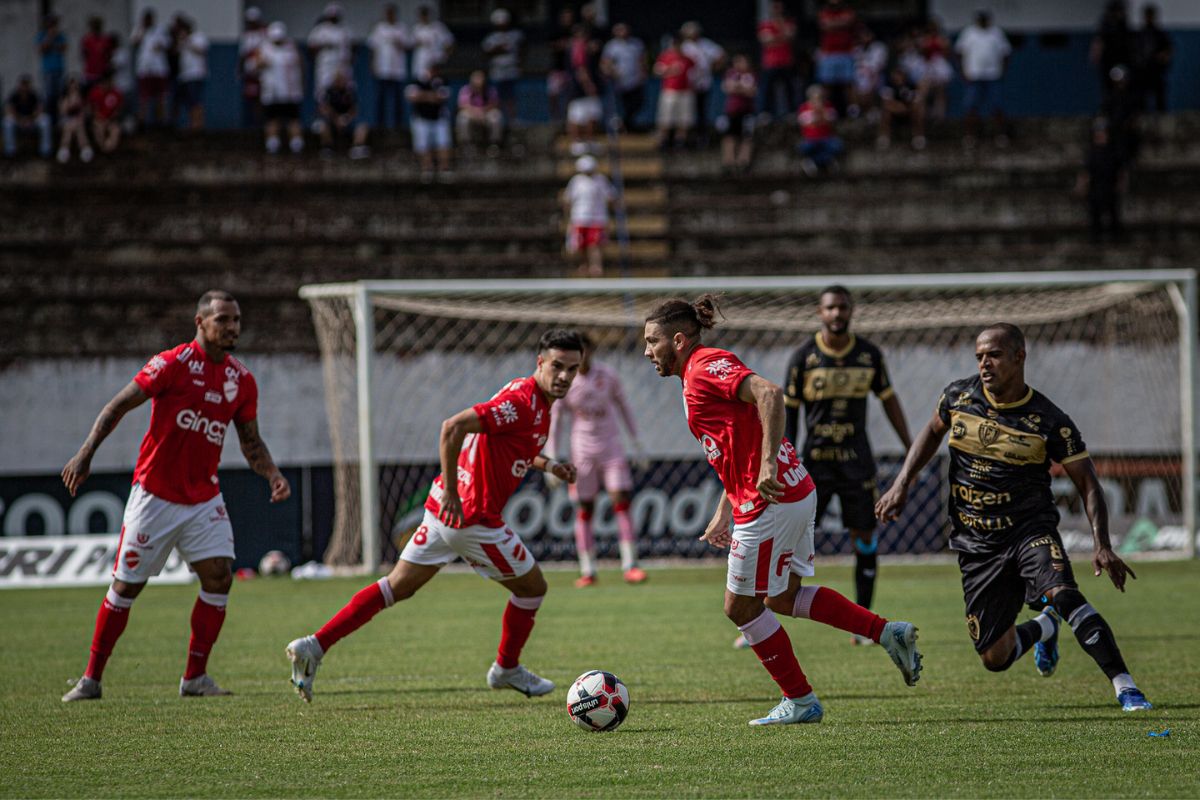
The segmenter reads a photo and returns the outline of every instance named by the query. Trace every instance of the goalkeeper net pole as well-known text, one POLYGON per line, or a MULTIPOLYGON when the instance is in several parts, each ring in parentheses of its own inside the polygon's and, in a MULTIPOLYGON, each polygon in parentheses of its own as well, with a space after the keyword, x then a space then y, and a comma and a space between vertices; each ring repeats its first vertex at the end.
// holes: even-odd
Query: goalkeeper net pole
MULTIPOLYGON (((642 354, 643 319, 651 304, 665 297, 718 293, 725 318, 705 341, 734 351, 755 371, 782 386, 787 358, 819 328, 815 309, 820 289, 839 283, 854 292, 852 332, 879 345, 913 431, 925 423, 944 385, 975 372, 973 338, 985 325, 1003 320, 1023 327, 1028 343, 1027 381, 1075 419, 1094 458, 1109 507, 1114 542, 1121 552, 1152 551, 1196 555, 1196 273, 1191 270, 1129 270, 1125 271, 570 280, 372 281, 304 286, 300 295, 310 303, 321 352, 335 475, 335 521, 325 561, 373 569, 396 556, 407 535, 418 525, 430 481, 438 472, 438 436, 442 419, 489 397, 512 378, 532 373, 537 339, 549 327, 586 330, 598 344, 596 358, 617 370, 637 418, 647 465, 635 469, 632 514, 643 555, 701 556, 715 553, 695 541, 721 490, 684 422, 677 381, 659 380, 642 354)), ((537 473, 526 480, 506 508, 505 518, 540 560, 574 557, 571 505, 564 490, 549 491, 537 473)), ((946 549, 944 450, 925 471, 901 520, 880 528, 881 552, 921 554, 946 549)), ((1090 528, 1069 478, 1056 470, 1052 481, 1068 549, 1090 548, 1090 528)), ((877 458, 880 488, 887 487, 903 459, 903 449, 873 400, 867 429, 877 458)), ((849 552, 835 501, 817 531, 821 553, 849 552)), ((595 521, 601 558, 616 549, 610 508, 600 496, 595 521)))

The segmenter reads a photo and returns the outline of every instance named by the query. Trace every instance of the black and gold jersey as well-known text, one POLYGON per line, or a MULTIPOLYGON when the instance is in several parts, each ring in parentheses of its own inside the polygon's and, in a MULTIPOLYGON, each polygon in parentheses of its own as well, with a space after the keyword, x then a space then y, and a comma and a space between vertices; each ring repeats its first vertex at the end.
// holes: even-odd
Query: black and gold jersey
POLYGON ((818 332, 794 353, 788 365, 785 384, 786 421, 785 434, 791 441, 799 441, 797 434, 799 410, 803 405, 806 432, 801 457, 808 470, 819 474, 829 468, 846 478, 868 479, 875 474, 875 465, 866 430, 868 395, 875 394, 883 401, 894 393, 880 350, 868 341, 851 335, 847 347, 835 351, 826 346, 818 332))
POLYGON ((1006 545, 1016 536, 1055 530, 1060 519, 1051 490, 1050 463, 1066 464, 1088 457, 1087 449, 1074 422, 1045 396, 1030 388, 1020 400, 1002 404, 993 399, 977 375, 951 383, 944 390, 937 407, 938 416, 949 427, 949 515, 951 523, 951 549, 971 553, 986 553, 1006 545))

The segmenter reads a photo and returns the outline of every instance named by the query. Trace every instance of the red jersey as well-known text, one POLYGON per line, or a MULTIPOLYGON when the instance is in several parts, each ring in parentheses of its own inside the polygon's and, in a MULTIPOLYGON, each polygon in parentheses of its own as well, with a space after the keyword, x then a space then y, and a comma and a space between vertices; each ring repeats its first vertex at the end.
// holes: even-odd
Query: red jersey
MULTIPOLYGON (((788 38, 783 41, 772 44, 763 44, 761 60, 764 69, 784 68, 794 66, 793 42, 788 38)), ((795 35, 795 23, 789 19, 780 20, 768 19, 758 25, 757 31, 761 38, 764 33, 774 38, 783 37, 791 37, 795 35)))
POLYGON ((221 362, 213 362, 195 341, 155 355, 133 379, 153 401, 150 425, 142 441, 133 479, 151 494, 173 503, 196 505, 212 498, 220 492, 216 472, 229 422, 245 423, 256 419, 258 391, 254 378, 243 364, 230 354, 221 362))
POLYGON ((96 119, 107 120, 112 119, 119 111, 123 102, 123 96, 117 89, 110 87, 106 89, 99 84, 91 88, 88 94, 88 102, 96 119))
POLYGON ((833 122, 837 116, 836 110, 832 105, 824 104, 819 110, 807 101, 800 106, 797 114, 801 129, 802 137, 805 141, 814 141, 828 139, 834 136, 833 122))
POLYGON ((856 16, 854 10, 843 6, 839 8, 826 7, 818 13, 818 22, 821 32, 819 49, 825 54, 848 54, 852 52, 854 47, 856 16))
MULTIPOLYGON (((513 380, 488 401, 472 406, 483 427, 483 433, 469 434, 464 441, 457 463, 457 485, 463 511, 462 527, 481 525, 494 528, 503 527, 502 510, 547 442, 550 428, 550 403, 532 376, 513 380)), ((435 514, 440 512, 445 476, 439 475, 434 481, 425 508, 435 514)))
MULTIPOLYGON (((761 461, 763 431, 756 406, 738 399, 738 390, 742 381, 753 373, 733 353, 715 348, 701 347, 692 353, 683 369, 683 397, 689 429, 701 444, 708 460, 722 482, 732 507, 735 524, 749 522, 760 516, 769 504, 758 494, 757 485, 761 461)), ((777 458, 777 478, 785 487, 779 502, 790 503, 800 501, 814 491, 813 481, 799 460, 792 444, 784 437, 777 458)))
POLYGON ((80 42, 83 66, 83 75, 86 82, 94 81, 100 79, 111 66, 115 44, 111 36, 107 34, 96 34, 89 32, 83 36, 80 42))
POLYGON ((690 89, 689 72, 696 65, 693 60, 678 50, 667 50, 659 55, 656 64, 663 66, 666 71, 662 78, 661 89, 671 91, 686 91, 690 89))

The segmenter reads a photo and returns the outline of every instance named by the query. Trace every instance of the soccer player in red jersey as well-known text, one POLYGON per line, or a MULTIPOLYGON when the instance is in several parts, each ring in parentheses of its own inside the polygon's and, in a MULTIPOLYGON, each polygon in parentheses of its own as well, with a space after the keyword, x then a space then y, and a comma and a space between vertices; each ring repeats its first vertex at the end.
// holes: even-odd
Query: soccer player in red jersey
POLYGON ((919 680, 921 665, 914 626, 906 622, 890 622, 826 587, 802 586, 802 578, 814 576, 813 523, 817 497, 812 480, 783 433, 785 415, 782 389, 753 372, 732 353, 702 344, 702 331, 714 327, 719 311, 714 296, 704 295, 694 302, 672 298, 655 306, 645 320, 645 353, 661 377, 680 376, 688 426, 726 489, 701 539, 718 548, 730 547, 724 611, 737 626, 784 695, 780 703, 764 717, 750 721, 750 726, 821 722, 823 709, 799 664, 788 637, 774 613, 811 619, 866 637, 882 645, 911 687, 919 680))
POLYGON ((225 291, 213 290, 200 297, 195 317, 195 340, 158 354, 103 408, 83 446, 62 470, 62 479, 72 497, 89 475, 94 452, 127 412, 152 399, 151 422, 140 448, 132 488, 125 510, 113 581, 97 615, 89 662, 81 680, 61 699, 66 702, 101 698, 101 676, 116 642, 126 627, 131 606, 149 578, 159 573, 175 547, 199 577, 201 587, 191 615, 191 634, 185 671, 180 684, 180 696, 229 695, 207 675, 207 660, 223 624, 231 584, 234 553, 233 532, 216 476, 224 439, 231 420, 236 427, 241 449, 251 468, 270 482, 270 502, 280 502, 291 496, 289 483, 276 466, 257 429, 257 384, 246 366, 231 355, 240 336, 241 314, 235 298, 225 291))
POLYGON ((549 436, 552 404, 566 395, 580 368, 584 345, 578 333, 555 328, 540 337, 535 374, 511 381, 489 400, 463 410, 443 422, 439 442, 441 473, 434 481, 421 525, 409 540, 390 574, 362 589, 318 631, 290 642, 285 650, 292 663, 292 683, 305 702, 311 702, 315 674, 330 647, 397 602, 409 598, 459 555, 481 575, 492 579, 511 593, 503 615, 499 649, 485 680, 492 689, 512 688, 530 697, 548 694, 556 685, 520 665, 520 654, 534 626, 535 616, 548 588, 539 566, 518 535, 506 527, 501 515, 505 505, 531 467, 573 484, 577 468, 541 454, 549 436))

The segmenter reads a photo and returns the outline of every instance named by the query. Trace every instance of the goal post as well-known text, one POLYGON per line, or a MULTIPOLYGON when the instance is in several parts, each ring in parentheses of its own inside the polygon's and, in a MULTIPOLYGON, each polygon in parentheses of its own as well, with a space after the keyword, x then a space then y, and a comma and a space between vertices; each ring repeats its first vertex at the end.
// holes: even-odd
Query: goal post
MULTIPOLYGON (((725 318, 706 340, 737 352, 752 369, 782 385, 787 358, 818 326, 815 310, 819 291, 838 283, 855 294, 852 331, 880 345, 912 430, 924 425, 943 385, 973 372, 973 338, 990 322, 1010 321, 1024 328, 1028 342, 1027 380, 1075 419, 1097 464, 1113 521, 1113 538, 1122 551, 1158 550, 1196 556, 1197 275, 1192 269, 959 274, 527 280, 365 281, 304 286, 300 296, 310 303, 321 352, 335 475, 335 529, 325 560, 376 570, 383 559, 393 557, 419 518, 429 482, 438 472, 437 439, 442 419, 483 400, 513 377, 532 373, 536 340, 547 327, 572 327, 589 332, 598 343, 597 359, 615 366, 633 406, 647 463, 636 468, 633 513, 643 554, 692 556, 705 554, 692 535, 715 503, 716 482, 684 425, 677 381, 661 381, 642 355, 641 332, 646 311, 658 298, 719 293, 725 318)), ((526 480, 505 513, 539 559, 573 557, 569 500, 561 489, 551 492, 536 475, 526 480)), ((919 483, 906 518, 881 529, 882 552, 934 552, 945 548, 945 464, 940 453, 919 483)), ((1053 483, 1068 547, 1079 549, 1090 540, 1081 505, 1067 477, 1057 473, 1053 483)), ((898 469, 903 449, 874 402, 868 424, 883 486, 898 469)), ((836 503, 818 535, 821 552, 845 552, 836 503)), ((601 555, 609 551, 611 513, 602 497, 596 513, 601 555)))

